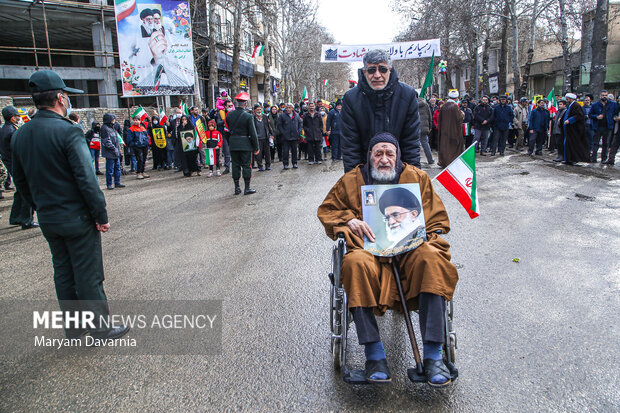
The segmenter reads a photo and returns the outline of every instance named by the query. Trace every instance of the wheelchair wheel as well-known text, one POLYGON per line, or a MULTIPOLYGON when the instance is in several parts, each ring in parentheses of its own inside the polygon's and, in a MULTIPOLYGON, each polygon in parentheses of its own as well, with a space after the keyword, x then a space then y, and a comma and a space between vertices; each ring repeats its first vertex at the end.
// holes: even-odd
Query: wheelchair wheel
POLYGON ((340 271, 345 247, 344 240, 339 240, 337 245, 332 249, 332 275, 333 283, 330 289, 330 308, 331 346, 332 356, 335 368, 338 369, 345 365, 348 318, 348 314, 346 296, 343 286, 341 284, 341 275, 340 271))
POLYGON ((453 325, 453 318, 454 314, 453 301, 449 301, 446 306, 446 330, 445 334, 444 355, 445 359, 450 362, 454 364, 456 359, 457 340, 453 325))

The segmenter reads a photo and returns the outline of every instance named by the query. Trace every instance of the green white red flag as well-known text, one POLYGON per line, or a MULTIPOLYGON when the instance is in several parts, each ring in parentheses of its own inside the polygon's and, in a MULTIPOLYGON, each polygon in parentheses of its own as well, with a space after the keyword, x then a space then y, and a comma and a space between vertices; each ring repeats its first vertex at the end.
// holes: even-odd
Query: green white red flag
POLYGON ((547 98, 549 102, 548 110, 549 110, 551 117, 554 117, 558 110, 558 104, 556 99, 554 87, 550 92, 547 98))
POLYGON ((257 56, 263 56, 264 46, 265 45, 260 44, 256 46, 255 47, 251 57, 254 58, 257 56))
POLYGON ((468 213, 471 219, 479 216, 479 211, 477 191, 475 163, 475 142, 469 147, 463 153, 433 179, 438 181, 458 200, 468 213))
POLYGON ((181 109, 182 113, 185 115, 189 115, 189 109, 185 102, 181 102, 179 105, 179 109, 181 109))
POLYGON ((304 88, 302 96, 302 101, 306 101, 308 100, 308 96, 307 89, 304 85, 304 88))
POLYGON ((168 118, 165 112, 166 111, 162 109, 160 113, 160 123, 161 125, 165 124, 168 120, 168 118))
POLYGON ((329 81, 329 79, 325 79, 323 82, 323 85, 326 86, 328 85, 329 81))
POLYGON ((115 3, 116 20, 119 22, 128 16, 132 14, 135 9, 136 5, 136 0, 116 0, 115 3))
POLYGON ((137 117, 140 119, 140 123, 141 122, 148 116, 146 111, 141 107, 143 106, 139 106, 132 115, 132 119, 136 117, 137 117))
POLYGON ((216 148, 209 148, 205 149, 205 163, 210 166, 216 164, 216 148))

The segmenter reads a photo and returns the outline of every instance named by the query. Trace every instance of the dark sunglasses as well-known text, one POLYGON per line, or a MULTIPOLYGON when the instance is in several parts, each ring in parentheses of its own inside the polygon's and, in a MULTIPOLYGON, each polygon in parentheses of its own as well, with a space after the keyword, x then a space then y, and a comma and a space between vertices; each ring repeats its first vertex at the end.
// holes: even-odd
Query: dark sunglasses
POLYGON ((377 67, 373 66, 368 68, 365 70, 368 74, 374 74, 377 70, 378 69, 380 73, 384 74, 388 72, 389 68, 386 66, 379 66, 377 67))

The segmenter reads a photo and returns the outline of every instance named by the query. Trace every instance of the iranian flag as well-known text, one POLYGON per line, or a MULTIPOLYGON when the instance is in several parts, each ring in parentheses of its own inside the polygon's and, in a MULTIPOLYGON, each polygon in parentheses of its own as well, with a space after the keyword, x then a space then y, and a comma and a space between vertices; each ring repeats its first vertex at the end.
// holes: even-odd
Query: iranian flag
POLYGON ((257 56, 263 56, 264 45, 260 44, 256 46, 255 47, 251 57, 254 58, 257 56))
POLYGON ((116 18, 117 22, 119 22, 128 16, 132 14, 136 7, 136 0, 115 0, 115 8, 116 18))
POLYGON ((140 123, 141 122, 148 116, 146 111, 141 107, 143 106, 139 106, 132 115, 132 119, 136 117, 137 117, 140 119, 140 123))
POLYGON ((475 143, 468 148, 456 159, 433 179, 438 181, 456 198, 467 211, 472 219, 479 216, 479 212, 477 192, 475 162, 475 143))
POLYGON ((323 82, 323 85, 326 86, 328 85, 329 81, 329 79, 325 79, 323 82))
POLYGON ((185 102, 181 102, 179 106, 179 107, 184 115, 189 115, 189 109, 185 102))
POLYGON ((205 163, 210 166, 212 165, 216 165, 216 148, 208 148, 206 149, 205 150, 205 163))
POLYGON ((308 96, 307 89, 304 85, 304 88, 302 96, 302 101, 308 101, 308 96))
POLYGON ((463 136, 467 136, 471 135, 471 127, 470 123, 463 123, 462 126, 463 132, 463 136))
POLYGON ((164 123, 168 121, 168 118, 165 112, 165 110, 161 110, 159 117, 160 117, 160 124, 166 124, 164 123))
POLYGON ((558 104, 555 96, 555 92, 554 88, 553 88, 547 97, 549 104, 548 109, 552 118, 554 118, 557 112, 558 106, 558 104))

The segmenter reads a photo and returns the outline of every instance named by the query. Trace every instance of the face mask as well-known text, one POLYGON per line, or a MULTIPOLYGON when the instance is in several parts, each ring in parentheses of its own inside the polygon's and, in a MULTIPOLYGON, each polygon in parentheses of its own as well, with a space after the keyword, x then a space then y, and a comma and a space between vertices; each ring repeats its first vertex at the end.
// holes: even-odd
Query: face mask
POLYGON ((603 101, 607 101, 607 98, 606 97, 602 97, 601 100, 603 101))
POLYGON ((68 105, 70 106, 66 107, 67 111, 66 116, 68 117, 70 114, 72 110, 72 107, 71 102, 69 97, 67 95, 66 99, 68 103, 68 105))
POLYGON ((158 121, 156 120, 152 122, 157 125, 158 123, 158 121))

